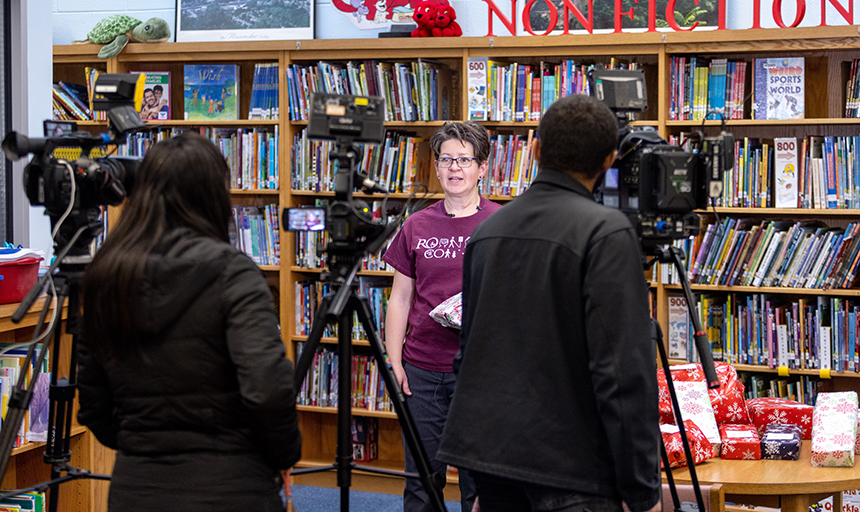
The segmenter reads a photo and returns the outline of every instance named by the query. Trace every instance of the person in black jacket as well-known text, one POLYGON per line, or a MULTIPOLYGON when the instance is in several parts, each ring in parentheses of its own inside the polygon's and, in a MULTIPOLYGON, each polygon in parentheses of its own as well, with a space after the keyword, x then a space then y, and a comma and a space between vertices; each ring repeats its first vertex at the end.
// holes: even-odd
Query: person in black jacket
POLYGON ((659 432, 655 343, 650 336, 649 311, 639 243, 633 226, 621 212, 597 204, 591 194, 597 180, 615 160, 618 128, 613 112, 592 97, 574 95, 557 100, 541 119, 535 153, 541 169, 529 190, 477 226, 466 248, 463 283, 463 312, 457 383, 437 459, 473 472, 481 511, 565 511, 620 512, 624 501, 632 512, 653 511, 660 507, 659 432))
POLYGON ((109 495, 109 510, 125 512, 162 510, 203 511, 284 511, 281 474, 300 459, 301 439, 297 423, 293 367, 285 355, 272 296, 261 271, 250 258, 229 244, 230 213, 229 169, 215 145, 199 135, 185 134, 159 143, 150 148, 138 172, 135 185, 120 218, 85 273, 82 284, 83 334, 79 373, 80 405, 78 418, 105 446, 118 450, 109 495))

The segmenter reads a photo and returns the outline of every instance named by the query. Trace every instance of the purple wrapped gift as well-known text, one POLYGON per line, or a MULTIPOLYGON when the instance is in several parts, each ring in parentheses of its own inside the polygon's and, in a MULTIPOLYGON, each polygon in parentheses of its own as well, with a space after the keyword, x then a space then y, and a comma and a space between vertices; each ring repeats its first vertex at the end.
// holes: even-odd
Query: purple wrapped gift
POLYGON ((762 459, 777 460, 797 460, 799 457, 801 438, 803 430, 801 426, 786 424, 771 424, 766 426, 761 442, 762 447, 761 451, 762 459))

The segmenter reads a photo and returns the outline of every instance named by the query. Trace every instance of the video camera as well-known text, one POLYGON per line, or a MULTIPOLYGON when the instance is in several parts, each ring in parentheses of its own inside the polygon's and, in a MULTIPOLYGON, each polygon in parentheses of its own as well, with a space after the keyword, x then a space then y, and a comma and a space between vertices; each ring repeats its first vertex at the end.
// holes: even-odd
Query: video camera
POLYGON ((642 246, 649 248, 658 246, 699 233, 699 219, 694 210, 706 209, 710 198, 719 198, 722 193, 724 171, 731 169, 734 162, 734 137, 725 131, 725 119, 719 137, 706 137, 698 131, 699 151, 694 153, 668 143, 649 127, 634 129, 629 126, 627 113, 646 110, 647 106, 644 72, 640 70, 620 70, 596 68, 589 72, 592 93, 614 112, 619 122, 619 154, 614 165, 606 172, 603 183, 596 195, 600 203, 618 209, 627 215, 637 230, 642 246))
MULTIPOLYGON (((145 74, 104 74, 99 76, 94 87, 93 110, 108 112, 108 132, 96 135, 83 131, 72 131, 56 137, 30 138, 16 132, 11 133, 2 141, 2 148, 9 160, 16 160, 32 153, 34 157, 24 169, 24 185, 28 199, 33 206, 43 205, 54 225, 61 217, 74 220, 55 234, 55 243, 62 248, 78 228, 97 221, 101 205, 119 205, 132 190, 140 159, 130 157, 110 157, 90 158, 90 151, 97 146, 124 143, 128 134, 147 128, 138 113, 143 94, 145 74), (53 156, 54 149, 63 147, 81 148, 81 155, 76 161, 70 162, 53 156)), ((83 254, 89 241, 99 233, 91 233, 78 249, 77 254, 83 254)))
POLYGON ((308 137, 315 139, 336 140, 336 145, 330 156, 336 163, 334 184, 336 200, 325 210, 317 208, 285 208, 283 214, 283 224, 293 231, 318 230, 324 226, 330 238, 325 252, 329 255, 329 267, 335 269, 337 259, 347 262, 354 261, 364 253, 375 253, 389 237, 396 225, 375 222, 367 204, 352 197, 353 190, 356 186, 368 193, 378 192, 389 194, 386 190, 355 170, 360 149, 353 144, 359 142, 379 144, 384 140, 385 103, 383 98, 313 93, 309 113, 308 137))

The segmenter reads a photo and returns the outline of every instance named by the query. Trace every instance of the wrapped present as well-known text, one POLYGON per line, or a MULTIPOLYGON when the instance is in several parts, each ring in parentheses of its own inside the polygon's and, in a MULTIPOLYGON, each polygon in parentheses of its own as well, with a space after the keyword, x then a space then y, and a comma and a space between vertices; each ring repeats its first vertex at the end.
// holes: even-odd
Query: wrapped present
POLYGON ((746 402, 750 417, 762 436, 767 425, 774 424, 792 424, 802 427, 802 439, 811 439, 812 431, 813 407, 808 405, 782 398, 764 397, 747 400, 746 402))
POLYGON ((761 458, 772 460, 797 460, 799 456, 800 450, 802 429, 799 425, 786 424, 771 424, 766 427, 762 436, 761 447, 761 458))
MULTIPOLYGON (((679 427, 675 425, 661 425, 660 427, 663 440, 669 460, 670 467, 674 468, 688 466, 687 462, 679 427)), ((698 464, 712 457, 713 455, 713 447, 704 434, 691 420, 684 420, 684 426, 687 438, 690 445, 690 450, 694 460, 694 464, 698 464)))
POLYGON ((720 452, 720 439, 719 428, 714 417, 714 412, 709 398, 707 387, 704 381, 694 381, 690 382, 676 382, 675 387, 683 420, 690 420, 694 422, 709 440, 714 450, 712 456, 718 456, 720 452))
POLYGON ((720 425, 721 449, 721 458, 726 459, 737 459, 756 460, 761 459, 761 441, 755 426, 746 424, 748 425, 720 425))
POLYGON ((450 297, 435 307, 429 314, 434 320, 446 327, 460 328, 462 323, 462 293, 458 293, 450 297))
POLYGON ((811 459, 813 466, 825 466, 834 467, 854 465, 855 447, 857 432, 858 399, 856 391, 840 392, 821 393, 817 395, 813 416, 811 459))
MULTIPOLYGON (((715 362, 715 368, 720 384, 719 389, 709 389, 708 391, 716 422, 720 424, 747 424, 751 423, 744 400, 744 385, 737 377, 737 373, 733 366, 727 363, 715 362)), ((657 372, 660 403, 660 417, 662 423, 674 424, 675 422, 664 371, 661 367, 657 372)), ((698 381, 705 382, 704 373, 700 363, 690 364, 674 365, 670 367, 672 374, 673 382, 690 381, 698 381)))

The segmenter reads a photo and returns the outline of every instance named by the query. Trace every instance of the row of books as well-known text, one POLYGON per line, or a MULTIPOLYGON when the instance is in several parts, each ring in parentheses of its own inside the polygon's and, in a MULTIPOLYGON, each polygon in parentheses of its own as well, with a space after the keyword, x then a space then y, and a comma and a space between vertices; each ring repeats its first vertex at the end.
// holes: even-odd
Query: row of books
POLYGON ((699 243, 695 244, 689 255, 689 279, 691 283, 730 286, 764 286, 819 289, 850 288, 855 282, 860 254, 860 223, 851 223, 845 228, 829 227, 818 221, 799 221, 795 222, 778 220, 757 222, 753 219, 726 218, 721 223, 709 225, 699 243))
MULTIPOLYGON (((304 268, 323 269, 327 268, 327 260, 326 255, 323 251, 327 246, 330 239, 327 232, 313 231, 295 231, 295 259, 296 265, 304 268)), ((377 254, 371 254, 363 256, 361 269, 373 271, 394 271, 392 267, 382 260, 381 256, 377 254)))
POLYGON ((746 96, 745 86, 748 66, 752 68, 752 98, 751 113, 753 119, 802 119, 805 114, 805 62, 804 57, 758 58, 749 63, 742 61, 730 61, 724 58, 711 59, 692 56, 672 56, 670 60, 670 120, 692 120, 719 119, 718 112, 725 119, 743 119, 746 96))
POLYGON ((310 95, 315 92, 333 94, 384 97, 387 121, 431 121, 451 119, 456 116, 454 95, 456 76, 447 65, 436 61, 421 58, 410 62, 382 62, 373 60, 340 62, 320 61, 312 65, 291 64, 286 71, 290 102, 290 120, 307 120, 310 95))
MULTIPOLYGON (((323 251, 327 246, 329 239, 328 231, 295 231, 295 265, 306 268, 321 269, 327 268, 326 255, 323 251)), ((370 202, 369 208, 374 222, 385 224, 396 221, 404 206, 402 201, 377 201, 370 202)), ((373 271, 394 271, 392 267, 382 260, 381 254, 385 252, 381 250, 379 254, 367 254, 363 256, 361 269, 373 271)), ((329 203, 327 199, 318 199, 314 203, 314 208, 327 208, 329 203)), ((392 237, 387 241, 390 245, 392 237)))
POLYGON ((169 127, 155 129, 149 132, 134 133, 129 135, 126 143, 117 146, 117 156, 145 156, 146 152, 153 144, 187 131, 195 131, 208 138, 216 145, 224 156, 230 170, 230 185, 232 189, 251 190, 269 189, 276 191, 279 187, 279 129, 277 125, 272 128, 226 128, 203 126, 199 127, 169 127))
POLYGON ((860 136, 811 136, 798 140, 793 137, 770 139, 746 138, 735 142, 735 165, 723 175, 723 196, 717 200, 717 206, 756 208, 761 207, 818 209, 860 209, 860 136))
POLYGON ((739 376, 745 387, 745 398, 749 399, 765 397, 772 397, 783 398, 805 404, 814 406, 816 397, 819 391, 820 380, 818 378, 802 375, 787 378, 770 376, 765 374, 748 374, 742 371, 739 376))
MULTIPOLYGON (((376 145, 363 144, 363 154, 356 164, 356 170, 365 174, 376 183, 392 192, 411 192, 418 181, 428 185, 432 165, 429 144, 425 139, 406 132, 387 130, 382 144, 376 145)), ((334 190, 334 178, 336 162, 328 156, 334 148, 334 141, 308 140, 306 129, 293 137, 291 152, 291 181, 293 190, 305 190, 321 192, 329 192, 334 190)))
MULTIPOLYGON (((43 512, 47 509, 45 496, 43 492, 26 492, 28 493, 17 494, 11 497, 0 500, 0 511, 5 512, 16 512, 20 511, 37 512, 43 512)), ((3 489, 0 493, 12 492, 12 489, 3 489)))
POLYGON ((725 59, 706 59, 699 57, 673 56, 670 60, 670 120, 692 120, 717 119, 715 112, 721 113, 725 119, 743 119, 745 104, 745 82, 747 63, 732 61, 725 59))
POLYGON ((479 121, 538 121, 549 106, 559 98, 573 94, 590 94, 590 89, 587 74, 590 66, 576 63, 572 60, 563 60, 559 63, 542 62, 537 65, 505 61, 484 57, 469 57, 468 62, 468 91, 469 119, 479 121))
POLYGON ((33 385, 33 397, 13 442, 14 447, 20 446, 28 442, 46 442, 49 423, 49 416, 50 410, 49 395, 51 376, 50 369, 50 353, 46 355, 38 375, 35 375, 35 363, 44 345, 37 345, 31 365, 24 367, 24 360, 29 347, 15 347, 8 343, 0 343, 0 348, 3 352, 0 356, 0 419, 0 427, 5 427, 5 420, 14 390, 22 373, 25 373, 25 386, 33 385))
POLYGON ((256 119, 273 120, 279 118, 279 69, 277 63, 262 63, 260 64, 255 64, 249 110, 249 119, 256 119))
POLYGON ((485 195, 517 196, 523 193, 530 186, 538 171, 538 163, 533 152, 533 142, 537 136, 535 130, 529 129, 527 135, 502 134, 491 131, 491 143, 487 175, 481 181, 479 185, 480 192, 485 195))
MULTIPOLYGON (((299 405, 326 407, 338 407, 338 373, 339 357, 336 351, 325 349, 314 353, 313 360, 296 398, 299 405)), ((360 408, 372 411, 393 411, 393 406, 379 371, 379 363, 371 356, 353 355, 351 363, 351 393, 352 407, 360 408)), ((300 357, 304 346, 304 342, 297 342, 297 359, 300 357)))
POLYGON ((85 79, 85 83, 87 91, 87 103, 92 113, 92 120, 97 121, 107 121, 107 112, 103 111, 95 111, 93 108, 93 93, 95 86, 95 84, 101 71, 95 68, 85 67, 84 69, 85 79))
POLYGON ((92 120, 92 111, 89 105, 86 88, 81 85, 61 81, 52 85, 53 118, 57 120, 92 120))
MULTIPOLYGON (((694 312, 700 319, 715 360, 738 364, 761 365, 769 368, 808 369, 825 369, 840 372, 860 372, 860 301, 853 298, 828 297, 794 298, 761 294, 730 294, 703 294, 698 297, 694 312)), ((692 325, 684 297, 670 297, 668 349, 670 357, 693 360, 698 358, 693 347, 692 325)))
MULTIPOLYGON (((310 280, 297 282, 295 286, 295 305, 294 334, 300 336, 310 335, 315 315, 322 298, 332 290, 328 282, 310 280)), ((390 278, 369 276, 359 276, 359 293, 368 299, 371 311, 371 319, 381 339, 384 339, 384 319, 391 288, 390 278)), ((357 340, 367 339, 367 335, 356 314, 350 339, 357 340)), ((323 337, 338 337, 337 325, 330 324, 325 327, 323 337)))
POLYGON ((260 207, 250 206, 232 206, 233 222, 230 227, 230 237, 232 245, 246 254, 256 263, 262 265, 280 265, 279 222, 279 209, 277 204, 271 204, 260 207))

